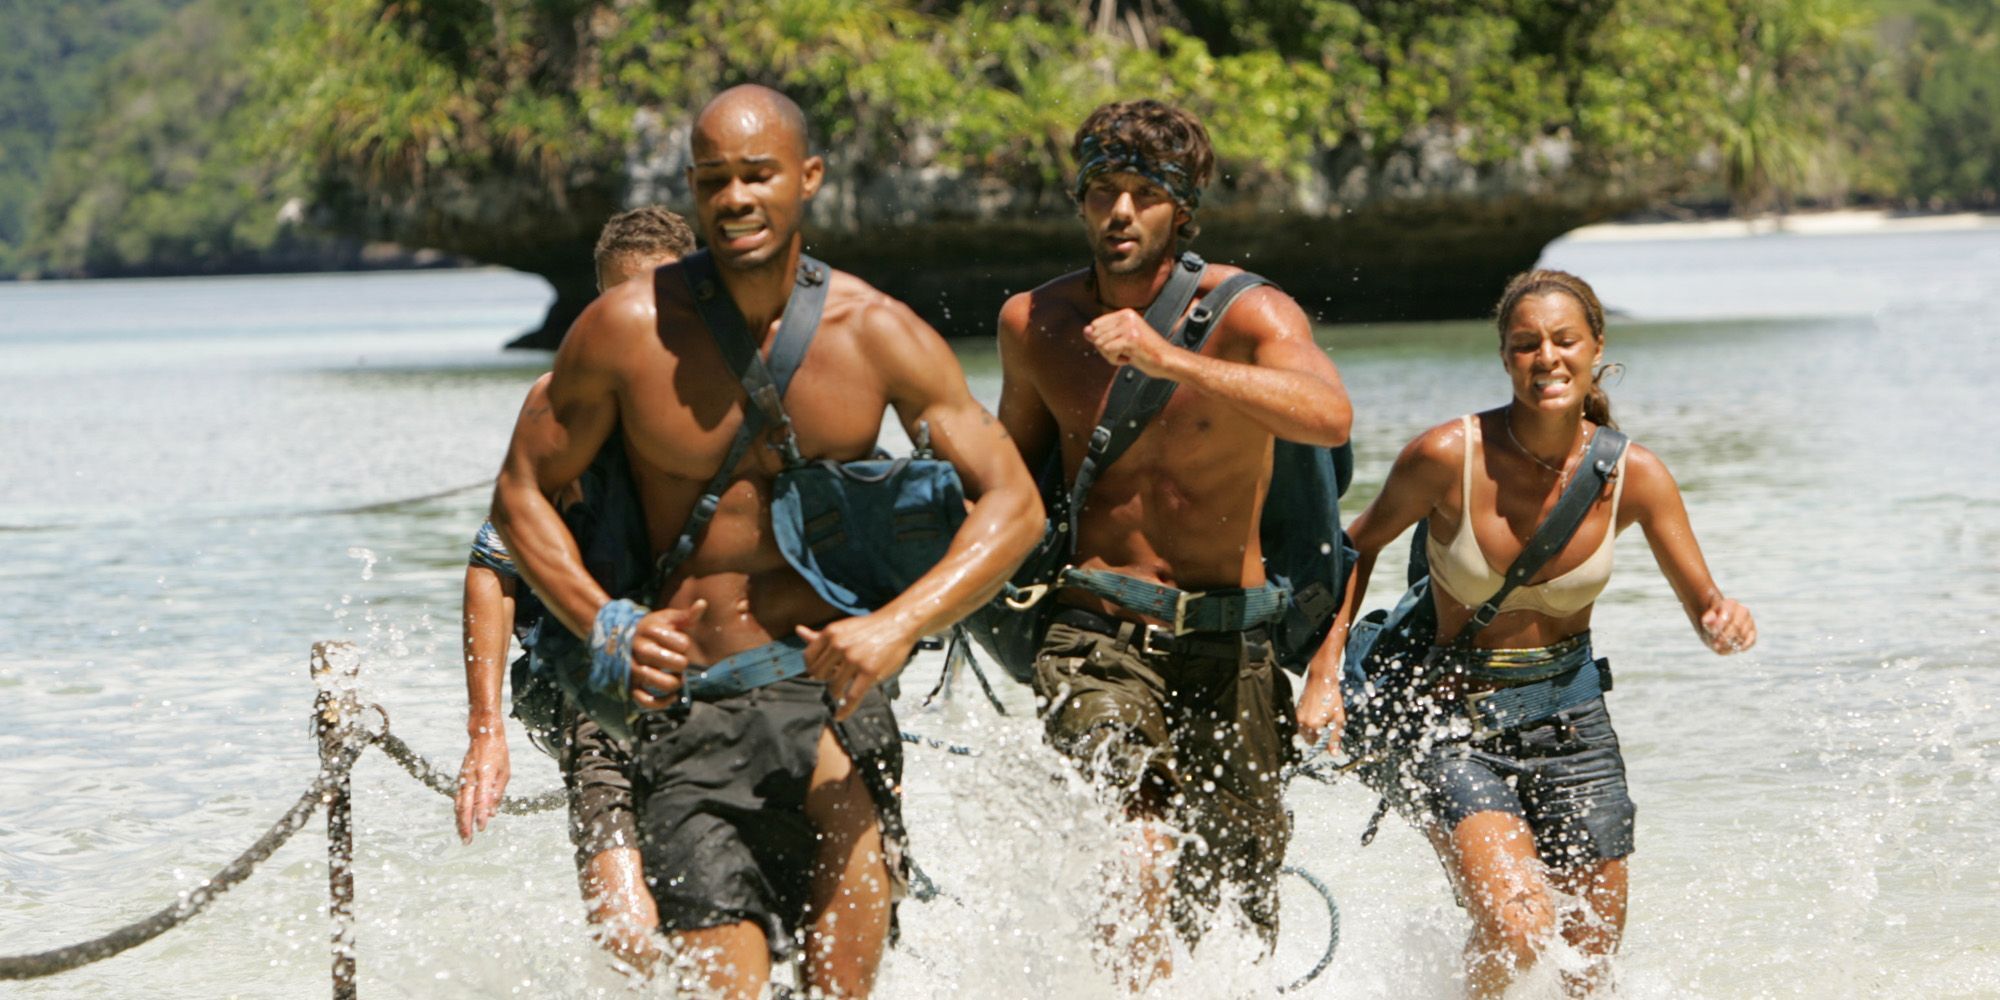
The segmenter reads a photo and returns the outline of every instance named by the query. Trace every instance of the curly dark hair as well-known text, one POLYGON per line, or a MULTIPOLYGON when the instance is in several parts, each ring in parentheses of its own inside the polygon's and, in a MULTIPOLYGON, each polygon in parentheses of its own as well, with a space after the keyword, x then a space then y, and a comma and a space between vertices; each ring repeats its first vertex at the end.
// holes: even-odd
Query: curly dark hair
POLYGON ((1174 195, 1190 213, 1190 220, 1179 229, 1178 236, 1191 240, 1200 230, 1192 215, 1198 202, 1199 189, 1209 183, 1214 167, 1214 154, 1210 137, 1200 120, 1190 112, 1151 98, 1107 103, 1093 110, 1079 127, 1072 141, 1071 155, 1081 163, 1085 158, 1086 140, 1095 139, 1097 147, 1126 147, 1151 162, 1172 167, 1185 181, 1191 192, 1175 190, 1174 195))
POLYGON ((594 249, 595 262, 601 271, 607 262, 623 257, 637 256, 648 257, 666 255, 677 259, 691 253, 695 246, 694 236, 688 224, 680 215, 655 205, 646 205, 618 213, 606 222, 594 249))

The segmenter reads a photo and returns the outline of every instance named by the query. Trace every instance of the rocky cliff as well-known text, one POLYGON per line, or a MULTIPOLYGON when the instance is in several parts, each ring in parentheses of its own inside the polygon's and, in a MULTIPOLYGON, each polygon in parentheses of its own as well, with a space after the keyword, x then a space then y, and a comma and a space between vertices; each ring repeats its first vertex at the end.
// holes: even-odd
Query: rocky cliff
MULTIPOLYGON (((1546 138, 1500 164, 1473 164, 1454 154, 1457 145, 1447 129, 1420 132, 1404 147, 1379 157, 1351 147, 1325 151, 1302 183, 1251 185, 1224 178, 1205 200, 1195 252, 1258 271, 1284 287, 1319 321, 1424 320, 1479 316, 1488 311, 1507 277, 1534 264, 1545 245, 1568 230, 1631 210, 1644 199, 1578 172, 1571 143, 1546 138)), ((1051 186, 1019 186, 934 165, 882 165, 849 151, 828 152, 828 179, 808 214, 808 250, 905 301, 948 336, 988 336, 1003 297, 1089 263, 1082 232, 1066 194, 1051 186)), ((483 238, 504 234, 509 250, 489 245, 460 251, 546 274, 560 293, 543 326, 517 339, 515 347, 551 349, 594 293, 587 263, 594 222, 610 212, 611 201, 597 201, 592 208, 536 224, 496 224, 483 238)), ((689 212, 687 127, 649 109, 639 115, 617 194, 599 192, 619 206, 654 203, 689 212)), ((409 233, 410 237, 445 238, 440 229, 409 233)))

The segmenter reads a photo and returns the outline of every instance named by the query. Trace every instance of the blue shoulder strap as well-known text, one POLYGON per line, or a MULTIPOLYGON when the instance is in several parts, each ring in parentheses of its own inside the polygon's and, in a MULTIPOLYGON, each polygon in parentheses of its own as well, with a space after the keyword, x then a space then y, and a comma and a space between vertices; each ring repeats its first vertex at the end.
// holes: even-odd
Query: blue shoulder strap
MULTIPOLYGON (((771 362, 767 367, 742 315, 721 282, 712 258, 705 249, 683 259, 681 272, 692 293, 697 311, 733 372, 737 374, 752 402, 720 468, 704 487, 673 546, 659 556, 646 594, 650 599, 695 548, 748 449, 768 419, 778 424, 784 433, 783 445, 788 463, 797 459, 797 442, 778 402, 803 360, 823 311, 828 273, 825 264, 801 254, 798 277, 773 344, 771 362)), ((656 299, 661 295, 660 283, 671 268, 660 268, 656 273, 656 299)))

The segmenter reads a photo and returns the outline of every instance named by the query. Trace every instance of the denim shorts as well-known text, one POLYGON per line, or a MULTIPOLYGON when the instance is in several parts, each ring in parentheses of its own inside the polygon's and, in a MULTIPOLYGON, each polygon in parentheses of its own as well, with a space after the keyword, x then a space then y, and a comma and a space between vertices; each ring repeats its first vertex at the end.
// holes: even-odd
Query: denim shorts
POLYGON ((1391 803, 1422 828, 1450 830, 1475 813, 1497 811, 1522 818, 1532 830, 1540 859, 1551 867, 1564 868, 1626 857, 1634 850, 1633 829, 1636 808, 1630 797, 1619 742, 1601 696, 1536 723, 1509 730, 1475 743, 1464 739, 1440 740, 1418 756, 1401 758, 1392 774, 1383 774, 1370 784, 1387 787, 1391 803))

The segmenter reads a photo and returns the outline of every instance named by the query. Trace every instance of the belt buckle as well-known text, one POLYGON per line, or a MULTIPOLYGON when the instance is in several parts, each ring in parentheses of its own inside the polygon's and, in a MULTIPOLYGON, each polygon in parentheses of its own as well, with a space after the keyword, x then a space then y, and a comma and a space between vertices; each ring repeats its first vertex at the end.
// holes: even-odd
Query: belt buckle
POLYGON ((1141 653, 1148 655, 1166 655, 1171 653, 1175 634, 1172 630, 1158 625, 1146 624, 1140 636, 1139 647, 1141 653))
POLYGON ((1489 690, 1462 695, 1466 715, 1472 726, 1471 742, 1481 742, 1499 735, 1504 732, 1504 728, 1488 728, 1485 715, 1479 710, 1481 703, 1495 694, 1497 690, 1489 690))
POLYGON ((1204 595, 1198 592, 1180 591, 1175 600, 1172 624, 1172 634, 1177 637, 1187 634, 1190 630, 1187 626, 1188 613, 1192 602, 1204 595))

